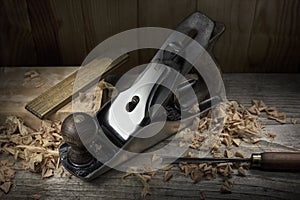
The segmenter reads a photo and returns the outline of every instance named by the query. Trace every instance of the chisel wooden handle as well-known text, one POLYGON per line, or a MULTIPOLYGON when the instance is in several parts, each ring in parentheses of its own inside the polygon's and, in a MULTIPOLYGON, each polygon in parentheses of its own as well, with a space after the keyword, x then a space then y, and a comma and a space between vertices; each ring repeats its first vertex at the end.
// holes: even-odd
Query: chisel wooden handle
POLYGON ((252 167, 256 167, 264 170, 285 171, 300 171, 300 152, 263 152, 265 153, 253 154, 252 153, 251 160, 252 167))

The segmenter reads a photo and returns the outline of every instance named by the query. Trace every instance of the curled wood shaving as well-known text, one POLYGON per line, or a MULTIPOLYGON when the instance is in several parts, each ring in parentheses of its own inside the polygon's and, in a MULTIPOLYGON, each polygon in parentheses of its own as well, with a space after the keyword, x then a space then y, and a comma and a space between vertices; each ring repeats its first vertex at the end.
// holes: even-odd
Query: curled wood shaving
POLYGON ((164 175, 163 180, 164 182, 168 182, 173 176, 173 174, 167 171, 166 171, 164 175))
POLYGON ((277 116, 275 116, 269 115, 268 117, 269 119, 273 119, 280 123, 284 124, 285 122, 286 124, 286 114, 282 112, 280 113, 278 113, 277 116))
POLYGON ((151 161, 151 162, 155 162, 159 160, 160 158, 161 157, 156 154, 153 154, 151 161))
POLYGON ((246 173, 243 167, 239 167, 238 170, 238 175, 241 176, 245 177, 246 175, 246 173))
POLYGON ((133 176, 137 177, 139 181, 143 184, 143 189, 141 193, 141 197, 144 198, 148 195, 150 195, 151 194, 149 190, 150 190, 149 182, 155 174, 154 172, 153 174, 153 170, 149 169, 149 167, 145 166, 141 167, 131 167, 128 169, 126 174, 122 176, 122 178, 123 180, 129 176, 133 176), (142 170, 142 174, 141 172, 142 170))
POLYGON ((245 157, 242 150, 237 150, 235 153, 236 158, 237 157, 244 158, 245 157))
POLYGON ((14 162, 12 162, 8 160, 1 160, 0 165, 0 188, 4 193, 8 193, 10 189, 13 184, 13 179, 15 175, 16 171, 14 167, 14 162))
POLYGON ((12 182, 8 181, 9 182, 4 182, 4 183, 0 185, 0 188, 3 192, 7 194, 9 191, 12 185, 12 182))
POLYGON ((265 103, 261 100, 252 100, 252 105, 256 107, 259 111, 263 111, 268 108, 265 103))
POLYGON ((205 198, 205 193, 202 191, 201 191, 199 196, 200 200, 205 200, 206 196, 205 198))
POLYGON ((229 150, 225 149, 224 154, 225 157, 229 158, 233 158, 234 156, 234 154, 229 150))
POLYGON ((41 198, 41 195, 37 194, 33 194, 32 196, 31 194, 31 198, 37 200, 41 198))
POLYGON ((239 146, 241 142, 242 141, 238 138, 233 138, 232 140, 234 144, 238 147, 239 147, 239 146))
POLYGON ((296 120, 298 119, 291 118, 291 123, 295 125, 295 123, 296 125, 298 121, 296 120))
POLYGON ((233 183, 230 181, 226 179, 223 181, 223 183, 221 189, 221 193, 232 193, 233 183))

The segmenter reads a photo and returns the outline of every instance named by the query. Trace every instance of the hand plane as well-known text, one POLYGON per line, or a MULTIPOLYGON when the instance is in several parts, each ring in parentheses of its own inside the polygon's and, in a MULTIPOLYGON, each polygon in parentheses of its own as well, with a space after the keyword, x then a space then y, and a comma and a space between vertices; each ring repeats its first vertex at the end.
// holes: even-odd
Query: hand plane
POLYGON ((181 55, 188 54, 186 50, 192 40, 198 42, 205 50, 210 51, 214 43, 224 30, 224 26, 211 20, 206 16, 197 12, 187 18, 176 27, 176 31, 186 35, 184 39, 179 41, 175 33, 170 35, 151 61, 143 70, 129 88, 120 92, 101 107, 99 111, 93 116, 83 113, 73 113, 64 120, 61 131, 65 142, 59 147, 59 152, 61 161, 64 167, 74 175, 85 180, 90 180, 104 173, 113 167, 121 164, 127 161, 139 153, 146 150, 172 135, 177 131, 182 128, 181 124, 188 124, 197 116, 204 113, 216 104, 224 100, 219 96, 209 96, 209 92, 201 75, 194 69, 192 64, 186 61, 181 55), (196 104, 200 112, 196 113, 190 112, 196 104), (192 98, 188 95, 191 90, 196 98, 192 98), (177 96, 181 97, 179 102, 177 96))

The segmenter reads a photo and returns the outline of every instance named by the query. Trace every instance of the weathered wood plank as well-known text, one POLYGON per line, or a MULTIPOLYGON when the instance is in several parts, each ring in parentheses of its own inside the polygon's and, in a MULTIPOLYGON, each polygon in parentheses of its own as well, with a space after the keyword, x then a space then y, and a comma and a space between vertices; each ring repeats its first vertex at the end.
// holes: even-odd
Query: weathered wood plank
POLYGON ((26 0, 4 0, 0 2, 0 29, 1 33, 0 42, 0 65, 7 65, 5 66, 14 65, 33 65, 37 64, 37 57, 34 43, 32 35, 32 28, 28 13, 27 8, 26 0))
MULTIPOLYGON (((220 194, 221 180, 220 178, 210 181, 202 180, 199 184, 194 184, 190 179, 186 177, 175 167, 172 171, 175 175, 169 182, 165 183, 162 181, 163 173, 159 172, 150 182, 150 189, 151 195, 145 199, 199 199, 200 192, 204 192, 206 199, 299 199, 300 195, 300 173, 266 172, 254 170, 250 170, 247 177, 233 177, 234 185, 233 194, 220 194)), ((27 171, 18 171, 16 177, 17 186, 7 195, 3 196, 6 199, 14 199, 18 198, 29 199, 32 194, 38 194, 42 195, 42 199, 93 199, 97 198, 104 199, 141 199, 140 195, 143 187, 140 181, 133 177, 121 180, 123 173, 113 170, 91 182, 84 182, 74 177, 72 179, 56 176, 49 179, 42 179, 39 175, 31 173, 27 171)), ((286 112, 288 117, 294 117, 300 119, 299 113, 300 109, 299 104, 300 100, 299 87, 299 74, 224 74, 224 80, 227 91, 228 99, 237 100, 249 106, 251 99, 262 99, 269 105, 276 106, 281 111, 286 112)), ((276 143, 298 149, 300 149, 299 136, 300 124, 294 125, 290 123, 283 125, 273 123, 266 125, 266 129, 277 134, 273 144, 267 148, 260 148, 260 144, 253 146, 242 146, 249 151, 278 150, 287 150, 286 147, 276 145, 276 143)), ((6 80, 0 90, 1 104, 14 100, 14 108, 20 101, 24 104, 26 100, 24 90, 20 86, 25 71, 33 68, 20 68, 24 71, 12 68, 8 68, 2 76, 1 80, 6 80), (12 73, 15 76, 7 76, 12 73)), ((41 73, 41 76, 46 77, 53 82, 53 84, 71 72, 71 68, 52 68, 34 68, 41 73)), ((36 94, 40 92, 42 88, 32 89, 27 89, 27 94, 31 96, 26 99, 34 98, 36 94)), ((32 115, 25 111, 21 111, 26 113, 26 117, 32 115)), ((47 88, 47 85, 41 87, 47 88)), ((12 104, 10 108, 14 109, 12 104)))
MULTIPOLYGON (((300 173, 294 173, 270 172, 264 172, 256 170, 250 170, 247 177, 233 177, 234 187, 232 194, 220 194, 221 180, 220 178, 210 181, 203 180, 196 184, 182 173, 175 166, 172 170, 174 176, 169 182, 165 183, 162 181, 163 177, 163 173, 159 172, 150 182, 150 189, 151 195, 145 199, 199 199, 200 192, 204 192, 206 199, 271 199, 297 199, 300 195, 298 188, 300 184, 300 173)), ((29 198, 33 194, 38 194, 42 195, 42 199, 51 199, 55 198, 66 199, 92 199, 96 198, 105 199, 141 199, 140 195, 143 187, 140 181, 134 177, 130 177, 124 180, 120 179, 123 173, 113 170, 91 182, 84 182, 74 177, 70 179, 66 177, 56 177, 43 180, 39 175, 30 173, 26 171, 18 171, 16 177, 17 183, 17 187, 6 196, 6 199, 23 198, 29 198)))

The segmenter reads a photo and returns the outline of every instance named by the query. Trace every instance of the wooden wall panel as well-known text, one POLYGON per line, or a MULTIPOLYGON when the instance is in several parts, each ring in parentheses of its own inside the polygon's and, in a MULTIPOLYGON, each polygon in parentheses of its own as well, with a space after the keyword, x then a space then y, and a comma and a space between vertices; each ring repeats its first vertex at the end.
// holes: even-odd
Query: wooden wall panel
MULTIPOLYGON (((184 19, 191 14, 196 11, 196 0, 139 0, 139 27, 160 27, 174 29, 178 23, 180 23, 184 19)), ((144 50, 140 52, 139 59, 140 63, 144 63, 149 62, 154 55, 157 50, 144 50)))
POLYGON ((82 0, 83 12, 85 23, 86 40, 87 44, 87 50, 89 51, 101 42, 111 36, 120 32, 137 27, 137 4, 136 0, 82 0))
POLYGON ((58 65, 62 63, 62 59, 61 52, 59 47, 58 34, 59 25, 56 20, 54 15, 49 1, 47 0, 43 1, 27 0, 28 11, 30 19, 32 30, 33 39, 35 44, 35 48, 37 56, 37 65, 58 65))
POLYGON ((272 3, 264 0, 257 0, 256 12, 255 13, 249 46, 249 54, 248 58, 249 66, 249 70, 260 71, 269 71, 278 72, 282 71, 289 72, 297 71, 300 72, 300 1, 286 0, 273 0, 272 3))
POLYGON ((197 4, 198 10, 202 12, 214 20, 224 23, 226 27, 226 29, 224 33, 216 44, 214 49, 214 53, 216 57, 220 64, 222 71, 227 72, 243 72, 248 71, 248 48, 250 40, 251 30, 253 25, 253 21, 255 13, 255 7, 256 3, 255 0, 198 0, 197 4))
POLYGON ((0 3, 0 59, 0 65, 36 65, 36 58, 34 42, 33 42, 31 26, 28 14, 26 0, 1 0, 0 3))
POLYGON ((80 65, 87 53, 85 39, 84 19, 83 18, 82 11, 81 0, 50 0, 49 2, 52 14, 55 20, 54 22, 57 26, 56 40, 55 40, 58 44, 61 60, 62 65, 80 65))
MULTIPOLYGON (((86 39, 86 48, 87 52, 89 52, 100 43, 111 36, 119 33, 123 31, 137 27, 137 0, 82 0, 82 4, 84 20, 86 39)), ((130 58, 129 62, 125 66, 126 69, 132 65, 136 65, 138 61, 138 56, 137 52, 130 53, 130 58)))
POLYGON ((298 0, 278 0, 274 1, 268 0, 198 0, 198 10, 203 12, 213 19, 224 23, 226 27, 226 31, 216 44, 214 51, 216 56, 219 61, 224 72, 300 72, 299 65, 300 67, 300 25, 299 23, 300 15, 299 11, 300 9, 298 0))
MULTIPOLYGON (((96 45, 111 36, 125 30, 138 27, 151 26, 173 28, 182 20, 197 9, 216 21, 223 22, 226 26, 226 30, 215 46, 214 52, 224 72, 300 72, 300 0, 294 0, 45 0, 41 1, 31 0, 0 0, 0 65, 80 65, 87 53, 91 51, 96 45)), ((148 62, 155 51, 140 51, 139 54, 135 52, 131 54, 131 60, 128 65, 135 65, 139 62, 143 63, 148 62)))
POLYGON ((191 14, 196 10, 196 0, 139 0, 139 27, 152 26, 168 28, 174 29, 176 25, 186 17, 191 14))

